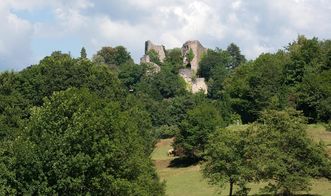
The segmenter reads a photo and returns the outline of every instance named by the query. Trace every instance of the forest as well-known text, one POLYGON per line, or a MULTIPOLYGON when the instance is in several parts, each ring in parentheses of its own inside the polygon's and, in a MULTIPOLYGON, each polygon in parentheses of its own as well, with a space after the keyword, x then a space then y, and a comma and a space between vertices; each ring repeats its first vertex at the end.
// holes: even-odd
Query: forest
POLYGON ((201 58, 196 76, 205 78, 208 86, 207 94, 201 92, 193 94, 187 90, 186 83, 178 74, 183 65, 183 56, 179 48, 167 50, 165 59, 162 63, 157 55, 151 52, 151 60, 160 66, 160 71, 156 71, 149 63, 135 64, 130 54, 124 46, 102 47, 91 59, 87 58, 87 51, 82 48, 80 57, 74 58, 69 54, 55 51, 49 56, 44 57, 38 64, 32 65, 20 71, 5 71, 0 73, 0 195, 166 195, 167 183, 160 178, 150 157, 159 139, 174 138, 172 143, 173 153, 178 161, 200 164, 202 174, 212 186, 220 187, 229 186, 230 195, 249 195, 248 183, 268 182, 260 191, 264 193, 290 195, 311 189, 311 179, 325 178, 331 180, 331 160, 325 143, 312 141, 305 130, 308 124, 322 124, 327 131, 331 131, 331 40, 321 40, 300 35, 292 42, 275 53, 262 53, 254 60, 247 60, 236 44, 232 43, 226 48, 209 49, 201 58), (227 128, 232 125, 246 125, 245 129, 231 130, 227 128))

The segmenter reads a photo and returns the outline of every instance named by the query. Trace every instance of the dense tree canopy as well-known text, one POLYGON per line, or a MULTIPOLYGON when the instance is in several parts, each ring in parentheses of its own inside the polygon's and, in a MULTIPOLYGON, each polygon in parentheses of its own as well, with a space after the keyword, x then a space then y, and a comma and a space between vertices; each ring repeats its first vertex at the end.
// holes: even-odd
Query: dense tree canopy
POLYGON ((280 52, 275 54, 265 54, 261 55, 254 61, 241 66, 234 70, 234 71, 230 76, 226 78, 225 85, 225 91, 230 94, 233 109, 239 114, 240 114, 244 122, 250 122, 255 121, 258 117, 260 112, 268 108, 283 108, 286 104, 286 90, 283 84, 284 79, 282 75, 284 66, 287 61, 287 57, 284 53, 280 52))
POLYGON ((215 68, 216 70, 220 67, 224 68, 227 67, 230 62, 230 58, 231 58, 228 52, 218 49, 214 50, 210 50, 210 48, 207 53, 203 57, 199 65, 199 69, 197 74, 202 77, 206 78, 207 82, 211 77, 212 79, 212 73, 213 75, 215 68))
POLYGON ((129 52, 127 52, 126 48, 122 46, 118 46, 114 48, 110 47, 104 47, 100 50, 97 53, 94 59, 97 61, 103 62, 108 65, 113 66, 119 66, 127 62, 131 62, 133 61, 129 52))
POLYGON ((11 171, 7 174, 15 177, 15 179, 6 179, 6 183, 1 185, 1 193, 30 194, 71 194, 75 195, 86 194, 119 195, 158 195, 163 193, 162 185, 158 182, 149 157, 144 148, 145 144, 144 135, 139 131, 148 128, 148 118, 136 118, 140 111, 121 111, 119 103, 113 102, 106 102, 85 90, 70 89, 63 92, 54 93, 51 98, 46 100, 42 107, 35 108, 23 132, 8 146, 4 148, 0 157, 9 158, 0 163, 11 171))
POLYGON ((174 144, 175 148, 183 152, 185 156, 194 157, 202 157, 206 146, 209 134, 215 132, 217 128, 223 125, 222 119, 219 113, 216 109, 213 104, 206 102, 196 106, 196 107, 188 111, 186 118, 183 119, 179 125, 180 132, 176 135, 176 139, 174 144))
POLYGON ((68 54, 56 53, 44 58, 38 65, 32 66, 22 71, 18 74, 20 85, 16 88, 34 105, 42 105, 42 99, 46 96, 50 96, 55 91, 65 90, 70 87, 86 87, 96 92, 100 95, 115 98, 116 96, 120 96, 124 93, 120 83, 112 71, 104 66, 96 66, 90 61, 82 59, 73 59, 68 54))
POLYGON ((173 48, 175 49, 168 50, 167 53, 165 61, 175 66, 184 66, 182 65, 183 63, 183 59, 182 52, 180 48, 173 48))

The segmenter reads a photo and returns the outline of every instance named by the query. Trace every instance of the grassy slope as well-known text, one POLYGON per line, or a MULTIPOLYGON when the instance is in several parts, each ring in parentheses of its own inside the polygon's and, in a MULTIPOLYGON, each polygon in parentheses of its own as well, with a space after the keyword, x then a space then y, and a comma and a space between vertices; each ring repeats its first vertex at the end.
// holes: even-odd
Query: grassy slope
MULTIPOLYGON (((152 159, 155 160, 155 164, 159 175, 161 179, 166 181, 166 192, 168 196, 178 196, 176 195, 185 196, 202 196, 217 195, 221 190, 221 195, 228 195, 228 187, 223 188, 222 190, 216 187, 210 186, 207 182, 202 176, 200 171, 200 166, 196 165, 187 167, 175 168, 168 167, 171 160, 175 158, 171 157, 167 157, 167 152, 171 147, 172 139, 164 139, 159 142, 156 147, 152 155, 152 159)), ((327 145, 328 151, 331 157, 331 132, 326 132, 324 128, 320 125, 310 125, 307 130, 308 134, 316 141, 320 141, 321 140, 327 145)), ((321 179, 323 180, 314 180, 313 183, 312 190, 308 193, 313 194, 317 194, 325 196, 331 196, 331 182, 321 179)), ((262 187, 262 184, 251 184, 250 186, 252 189, 250 193, 253 194, 257 194, 260 187, 262 187)), ((237 127, 231 127, 231 129, 235 129, 237 127)))

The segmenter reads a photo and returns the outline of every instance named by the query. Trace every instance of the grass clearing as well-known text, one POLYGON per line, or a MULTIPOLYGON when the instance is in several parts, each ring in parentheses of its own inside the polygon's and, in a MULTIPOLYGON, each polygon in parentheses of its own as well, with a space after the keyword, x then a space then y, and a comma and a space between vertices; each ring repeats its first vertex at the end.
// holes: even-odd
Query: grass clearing
POLYGON ((322 142, 326 145, 327 151, 330 157, 331 155, 331 132, 327 131, 326 130, 324 126, 320 124, 310 124, 312 125, 308 125, 307 130, 308 135, 315 141, 318 142, 322 142))
MULTIPOLYGON (((158 173, 161 180, 166 180, 166 195, 171 196, 205 196, 224 195, 228 195, 229 187, 227 186, 222 189, 216 187, 208 184, 207 180, 203 178, 203 177, 200 171, 200 165, 196 165, 185 167, 181 167, 177 168, 173 167, 168 167, 170 163, 174 158, 167 156, 168 150, 172 148, 171 145, 172 139, 163 139, 158 142, 154 151, 152 154, 152 159, 153 159, 158 173)), ((316 124, 318 125, 309 125, 307 129, 308 135, 313 138, 313 140, 317 142, 322 141, 327 145, 327 149, 331 157, 331 132, 327 132, 322 125, 316 124)), ((312 189, 309 193, 303 192, 300 194, 309 194, 325 196, 331 196, 331 182, 324 179, 317 180, 312 180, 312 189)), ((264 183, 254 184, 248 184, 251 189, 250 194, 253 195, 257 195, 259 192, 259 188, 263 187, 264 183)), ((241 127, 231 127, 231 129, 236 129, 241 127)), ((247 128, 243 126, 242 128, 247 128)))

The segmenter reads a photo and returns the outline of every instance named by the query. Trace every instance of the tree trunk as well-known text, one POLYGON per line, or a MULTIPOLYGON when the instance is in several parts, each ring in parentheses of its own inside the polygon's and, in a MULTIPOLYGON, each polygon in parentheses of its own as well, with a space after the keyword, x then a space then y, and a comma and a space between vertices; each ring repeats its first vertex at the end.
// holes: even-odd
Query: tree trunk
POLYGON ((230 177, 230 189, 229 196, 232 196, 233 188, 233 182, 234 184, 232 177, 230 177))
POLYGON ((283 193, 284 196, 291 196, 293 194, 286 188, 283 193))

